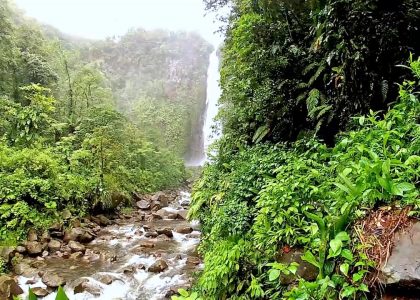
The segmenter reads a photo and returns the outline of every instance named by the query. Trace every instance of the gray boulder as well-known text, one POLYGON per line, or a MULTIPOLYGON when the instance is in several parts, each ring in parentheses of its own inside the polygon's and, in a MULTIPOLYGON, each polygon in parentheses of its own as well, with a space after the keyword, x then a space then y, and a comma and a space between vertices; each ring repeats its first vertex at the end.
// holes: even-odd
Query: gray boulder
POLYGON ((411 227, 410 229, 396 235, 394 242, 394 247, 386 264, 381 271, 381 283, 389 285, 395 285, 401 288, 415 288, 420 289, 420 221, 411 227))
POLYGON ((64 286, 66 282, 65 281, 63 278, 55 274, 49 273, 45 273, 42 277, 42 282, 47 286, 51 288, 57 288, 60 286, 64 286))

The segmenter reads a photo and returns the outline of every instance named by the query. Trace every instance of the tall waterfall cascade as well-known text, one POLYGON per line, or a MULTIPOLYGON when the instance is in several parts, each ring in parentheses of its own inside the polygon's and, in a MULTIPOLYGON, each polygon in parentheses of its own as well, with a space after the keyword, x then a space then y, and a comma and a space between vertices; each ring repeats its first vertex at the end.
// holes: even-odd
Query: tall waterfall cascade
POLYGON ((207 152, 210 145, 219 137, 219 133, 214 130, 216 125, 215 118, 218 112, 218 101, 221 95, 221 89, 219 83, 220 79, 219 64, 220 64, 216 49, 210 55, 208 72, 207 77, 207 91, 206 106, 204 114, 204 125, 201 133, 202 137, 196 140, 200 140, 200 145, 196 145, 201 149, 195 149, 198 155, 189 158, 186 163, 187 166, 201 166, 207 161, 207 152))

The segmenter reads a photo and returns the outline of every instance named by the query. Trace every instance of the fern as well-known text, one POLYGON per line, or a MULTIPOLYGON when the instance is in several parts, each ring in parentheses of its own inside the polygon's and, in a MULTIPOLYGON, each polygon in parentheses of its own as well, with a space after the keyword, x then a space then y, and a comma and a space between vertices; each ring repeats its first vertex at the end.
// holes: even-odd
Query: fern
POLYGON ((254 144, 255 143, 258 143, 262 141, 269 132, 270 130, 268 126, 266 125, 262 125, 264 126, 260 126, 255 133, 252 140, 254 144))

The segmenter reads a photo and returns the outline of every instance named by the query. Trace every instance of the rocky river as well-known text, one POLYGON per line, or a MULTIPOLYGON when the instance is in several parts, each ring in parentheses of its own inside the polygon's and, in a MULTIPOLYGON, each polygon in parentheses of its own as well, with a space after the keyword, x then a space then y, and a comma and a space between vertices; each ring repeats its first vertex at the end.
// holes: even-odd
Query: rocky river
POLYGON ((79 219, 68 216, 63 217, 69 225, 66 230, 61 224, 56 224, 42 234, 30 232, 27 240, 9 254, 13 256, 14 272, 13 276, 23 293, 21 297, 25 299, 30 288, 41 298, 46 300, 55 299, 57 286, 63 286, 70 300, 105 299, 139 299, 143 300, 166 299, 177 293, 178 288, 188 288, 191 284, 195 272, 202 268, 202 263, 196 251, 200 238, 199 224, 186 222, 187 209, 190 202, 190 194, 185 191, 176 191, 138 197, 135 209, 113 216, 102 215, 79 219))

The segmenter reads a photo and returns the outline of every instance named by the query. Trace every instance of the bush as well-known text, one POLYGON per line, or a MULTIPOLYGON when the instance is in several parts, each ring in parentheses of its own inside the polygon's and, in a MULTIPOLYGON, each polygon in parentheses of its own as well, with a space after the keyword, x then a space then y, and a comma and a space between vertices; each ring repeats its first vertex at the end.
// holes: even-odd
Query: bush
POLYGON ((356 130, 342 134, 333 148, 329 148, 323 143, 315 139, 302 139, 292 144, 262 145, 241 149, 237 154, 231 155, 229 163, 225 163, 226 157, 216 159, 212 164, 206 166, 202 178, 194 188, 190 217, 199 219, 203 225, 203 239, 200 250, 205 256, 205 268, 196 286, 196 290, 203 299, 327 299, 350 298, 365 299, 368 288, 363 280, 372 265, 362 251, 360 242, 351 227, 354 221, 364 216, 372 209, 380 205, 394 205, 411 208, 411 215, 420 215, 418 184, 420 175, 420 133, 419 118, 420 108, 418 94, 420 75, 420 60, 409 62, 414 75, 414 80, 407 80, 400 86, 399 101, 381 118, 371 110, 370 115, 354 118, 356 130), (281 275, 295 273, 297 265, 283 265, 276 262, 278 254, 291 247, 305 249, 302 259, 315 266, 319 271, 317 281, 311 282, 300 279, 298 285, 287 286, 281 282, 281 275))

